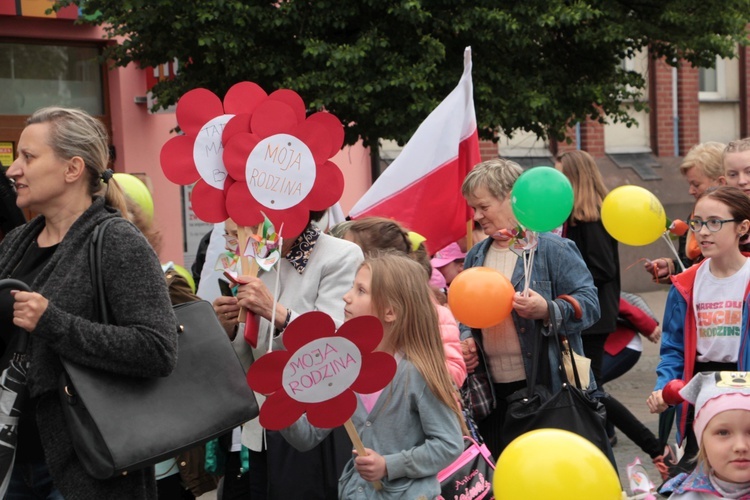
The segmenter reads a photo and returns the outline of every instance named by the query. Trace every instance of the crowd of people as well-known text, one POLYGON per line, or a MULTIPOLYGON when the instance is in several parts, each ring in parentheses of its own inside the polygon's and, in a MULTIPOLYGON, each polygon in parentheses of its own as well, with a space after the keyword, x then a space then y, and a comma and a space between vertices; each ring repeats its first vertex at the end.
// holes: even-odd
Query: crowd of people
POLYGON ((370 217, 321 229, 318 222, 325 212, 310 212, 300 234, 284 235, 278 264, 253 276, 238 272, 226 282, 216 257, 236 257, 246 243, 231 218, 208 235, 192 269, 198 287, 196 291, 172 268, 163 269, 158 260, 158 233, 111 175, 107 133, 97 120, 77 109, 44 108, 31 115, 18 143, 17 157, 5 173, 13 187, 0 192, 6 203, 11 192, 17 207, 38 215, 26 224, 12 206, 4 208, 0 260, 2 276, 26 282, 32 290, 0 294, 0 328, 5 360, 19 342, 28 342, 28 399, 20 416, 16 455, 5 498, 191 499, 218 486, 220 499, 439 498, 441 488, 436 476, 464 451, 464 435, 480 435, 496 459, 509 443, 503 431, 510 395, 526 386, 533 366, 542 366, 538 382, 554 392, 564 383, 554 344, 535 350, 535 342, 559 330, 575 353, 591 360, 589 383, 583 390, 607 408, 610 443, 614 446, 617 426, 653 459, 674 498, 750 498, 750 380, 747 374, 750 352, 747 318, 750 269, 745 239, 750 231, 750 139, 697 145, 684 159, 681 170, 696 201, 688 220, 689 231, 680 244, 680 263, 666 257, 646 262, 646 270, 655 281, 671 284, 662 324, 640 298, 621 290, 618 243, 604 228, 600 212, 607 190, 593 158, 582 150, 558 155, 555 166, 570 182, 575 196, 572 212, 559 231, 538 234, 533 267, 527 268, 514 245, 515 218, 509 195, 524 169, 514 162, 500 158, 477 163, 462 182, 461 191, 474 216, 476 243, 468 249, 456 241, 430 256, 424 239, 393 219, 370 217), (103 481, 86 474, 74 450, 57 394, 63 359, 121 376, 156 377, 168 375, 176 363, 177 325, 170 305, 202 298, 210 301, 245 370, 272 349, 283 349, 286 328, 306 311, 322 311, 337 325, 362 316, 375 316, 383 326, 383 337, 376 349, 392 355, 398 365, 394 377, 382 391, 359 395, 352 419, 366 453, 353 452, 350 438, 343 428, 319 429, 304 416, 280 432, 264 429, 256 418, 224 436, 164 462, 103 481), (640 357, 641 335, 662 345, 655 389, 646 402, 652 412, 664 412, 672 403, 662 392, 673 379, 687 382, 677 411, 678 441, 686 443, 681 461, 604 388, 606 383, 628 371, 640 357), (507 277, 514 289, 511 314, 498 324, 478 329, 456 322, 447 301, 453 279, 466 268, 489 267, 507 277), (115 224, 104 241, 102 271, 112 322, 101 325, 94 307, 87 246, 98 223, 119 216, 132 223, 115 224), (474 415, 464 407, 468 377, 483 377, 490 387, 486 414, 474 415))

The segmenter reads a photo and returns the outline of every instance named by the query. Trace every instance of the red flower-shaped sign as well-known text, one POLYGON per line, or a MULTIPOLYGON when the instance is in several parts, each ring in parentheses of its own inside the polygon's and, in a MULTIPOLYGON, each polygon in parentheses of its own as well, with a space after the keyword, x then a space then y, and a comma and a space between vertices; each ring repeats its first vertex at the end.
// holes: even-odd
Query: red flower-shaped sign
POLYGON ((306 412, 311 425, 322 428, 332 428, 342 425, 353 415, 357 405, 356 393, 369 394, 383 389, 392 379, 396 371, 396 363, 392 356, 383 352, 372 352, 380 342, 383 333, 380 321, 372 316, 357 317, 347 322, 336 332, 333 320, 325 313, 314 311, 301 315, 288 326, 284 334, 285 351, 275 351, 264 355, 252 364, 247 375, 248 384, 254 391, 269 395, 260 410, 260 423, 265 429, 278 430, 290 426, 306 412))
POLYGON ((226 190, 233 181, 227 175, 222 156, 223 152, 222 134, 225 126, 234 115, 250 113, 258 103, 267 97, 265 92, 256 84, 251 82, 241 82, 231 87, 227 93, 223 102, 209 90, 200 88, 192 90, 183 95, 177 104, 176 115, 178 123, 184 134, 171 139, 161 148, 160 161, 165 176, 172 182, 182 185, 196 184, 192 193, 192 207, 197 216, 203 221, 215 223, 222 222, 228 218, 226 207, 226 190))
POLYGON ((336 164, 329 160, 342 148, 344 136, 343 126, 335 116, 326 112, 318 112, 307 117, 303 99, 292 90, 283 89, 274 92, 259 101, 251 111, 237 116, 228 122, 223 133, 224 153, 223 158, 229 177, 235 182, 228 186, 226 207, 230 216, 239 226, 254 226, 263 221, 263 211, 284 237, 297 237, 305 227, 311 210, 326 210, 340 199, 344 185, 343 176, 336 164))

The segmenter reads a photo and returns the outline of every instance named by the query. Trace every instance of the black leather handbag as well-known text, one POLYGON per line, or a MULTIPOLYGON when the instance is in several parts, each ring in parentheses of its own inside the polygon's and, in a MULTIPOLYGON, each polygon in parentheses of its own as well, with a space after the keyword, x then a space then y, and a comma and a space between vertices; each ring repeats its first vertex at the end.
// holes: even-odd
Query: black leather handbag
MULTIPOLYGON (((62 359, 65 370, 58 383, 64 415, 75 450, 85 470, 96 479, 105 479, 155 464, 221 435, 258 416, 258 406, 253 393, 246 383, 246 375, 228 338, 209 303, 203 300, 173 306, 179 325, 177 365, 168 377, 138 378, 125 376, 87 367, 62 359)), ((107 224, 118 219, 109 219, 95 229, 90 250, 94 290, 102 323, 109 322, 101 272, 101 247, 98 243, 107 224)))
MULTIPOLYGON (((563 366, 562 353, 559 336, 553 320, 549 337, 535 338, 531 379, 527 379, 527 387, 519 390, 507 397, 508 406, 503 427, 503 438, 506 446, 515 438, 529 431, 544 428, 555 428, 573 432, 589 440, 611 459, 612 454, 605 428, 606 413, 602 404, 596 399, 590 396, 581 386, 574 358, 573 365, 576 381, 569 381, 563 366), (549 343, 557 346, 558 368, 563 386, 553 394, 547 384, 537 384, 537 376, 540 371, 540 358, 542 353, 546 364, 549 343)), ((550 302, 550 317, 554 319, 554 313, 550 302)))

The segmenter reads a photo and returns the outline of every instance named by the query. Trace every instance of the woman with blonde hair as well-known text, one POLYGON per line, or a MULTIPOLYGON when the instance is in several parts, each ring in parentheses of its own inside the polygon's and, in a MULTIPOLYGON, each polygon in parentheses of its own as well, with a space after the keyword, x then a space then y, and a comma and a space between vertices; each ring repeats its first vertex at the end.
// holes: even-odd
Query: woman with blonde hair
POLYGON ((94 230, 106 219, 119 218, 127 211, 123 194, 111 180, 113 173, 109 168, 109 140, 103 124, 82 110, 53 107, 38 110, 29 118, 18 142, 18 156, 5 174, 16 184, 17 206, 40 215, 9 233, 0 245, 0 274, 26 282, 33 292, 16 291, 10 298, 12 304, 0 303, 0 332, 9 336, 21 329, 28 332, 28 380, 29 400, 20 417, 17 454, 6 498, 58 498, 156 499, 156 485, 153 468, 146 468, 101 481, 88 475, 78 459, 62 411, 58 382, 63 372, 62 359, 114 375, 146 378, 167 376, 175 366, 177 353, 177 326, 158 256, 135 226, 124 219, 112 223, 102 241, 101 272, 111 323, 102 324, 94 304, 89 248, 94 230))
POLYGON ((602 223, 600 211, 603 200, 608 192, 594 159, 586 151, 569 151, 558 156, 556 166, 570 181, 573 187, 574 201, 572 212, 564 226, 563 235, 575 243, 594 280, 594 284, 597 288, 601 314, 600 320, 581 332, 585 355, 591 359, 591 367, 598 386, 602 385, 601 369, 604 351, 604 344, 608 335, 616 330, 619 309, 620 283, 619 255, 617 242, 605 229, 602 223))

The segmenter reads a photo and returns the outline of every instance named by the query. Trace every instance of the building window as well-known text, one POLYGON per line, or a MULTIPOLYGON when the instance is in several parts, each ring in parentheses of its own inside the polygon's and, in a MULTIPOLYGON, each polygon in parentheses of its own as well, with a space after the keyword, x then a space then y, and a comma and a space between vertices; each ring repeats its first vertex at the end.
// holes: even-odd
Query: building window
POLYGON ((52 105, 81 108, 93 115, 104 116, 104 103, 102 67, 98 60, 100 50, 95 46, 75 46, 11 43, 0 42, 0 115, 29 115, 39 108, 52 105))
POLYGON ((715 68, 699 68, 699 100, 718 100, 726 98, 725 74, 726 70, 725 59, 717 58, 715 68))

